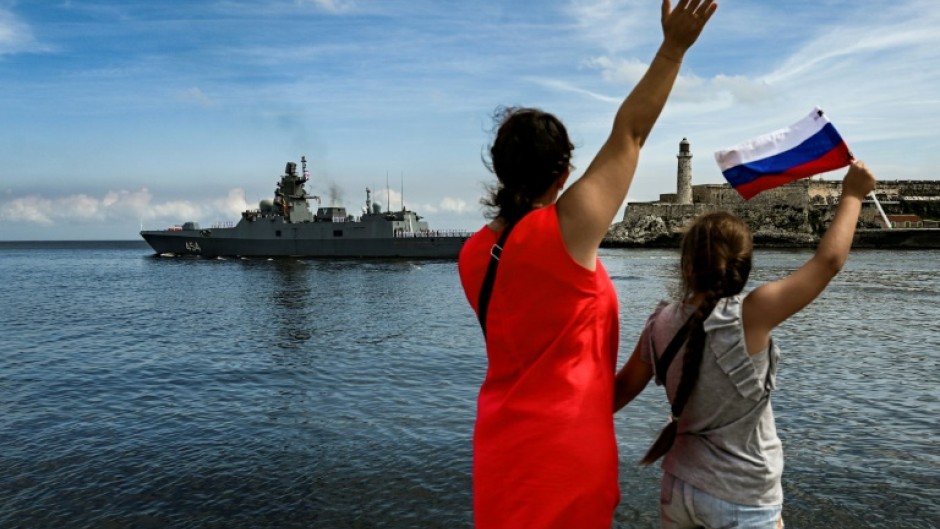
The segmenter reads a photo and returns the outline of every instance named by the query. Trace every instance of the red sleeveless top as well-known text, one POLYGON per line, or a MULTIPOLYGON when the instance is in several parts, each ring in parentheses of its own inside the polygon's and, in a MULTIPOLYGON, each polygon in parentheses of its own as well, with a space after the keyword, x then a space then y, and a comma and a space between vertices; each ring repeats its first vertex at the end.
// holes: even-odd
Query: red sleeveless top
MULTIPOLYGON (((588 528, 609 529, 618 499, 618 457, 613 425, 614 375, 619 337, 617 297, 613 285, 599 260, 593 273, 574 261, 564 245, 554 204, 527 214, 512 231, 503 250, 488 311, 486 341, 489 368, 480 391, 474 438, 473 484, 475 528, 588 528)), ((466 297, 475 312, 491 249, 500 235, 485 226, 465 243, 459 258, 459 272, 466 297)))

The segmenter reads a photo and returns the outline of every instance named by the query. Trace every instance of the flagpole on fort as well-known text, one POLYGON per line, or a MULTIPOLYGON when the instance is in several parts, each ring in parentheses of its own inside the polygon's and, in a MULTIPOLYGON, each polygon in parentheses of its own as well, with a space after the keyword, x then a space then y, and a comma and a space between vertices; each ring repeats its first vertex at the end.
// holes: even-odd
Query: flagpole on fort
POLYGON ((887 228, 888 229, 892 229, 892 225, 884 211, 873 190, 868 194, 876 206, 887 228))

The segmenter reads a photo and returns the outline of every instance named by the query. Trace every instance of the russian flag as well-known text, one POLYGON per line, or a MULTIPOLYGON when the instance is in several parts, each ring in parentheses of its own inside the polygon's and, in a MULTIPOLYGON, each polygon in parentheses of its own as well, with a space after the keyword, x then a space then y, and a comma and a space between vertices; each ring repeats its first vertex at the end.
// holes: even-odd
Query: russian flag
POLYGON ((852 156, 846 144, 820 108, 816 107, 809 115, 789 127, 762 135, 725 150, 720 150, 715 153, 716 160, 726 180, 746 201, 763 191, 803 178, 844 167, 851 163, 852 156))

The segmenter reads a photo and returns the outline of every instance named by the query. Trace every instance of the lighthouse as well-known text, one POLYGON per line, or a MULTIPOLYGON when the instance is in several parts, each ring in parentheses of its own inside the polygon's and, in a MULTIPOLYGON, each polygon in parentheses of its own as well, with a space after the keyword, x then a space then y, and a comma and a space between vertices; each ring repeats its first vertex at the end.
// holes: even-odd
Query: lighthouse
POLYGON ((690 145, 687 139, 684 137, 680 143, 680 149, 677 156, 678 160, 677 179, 677 197, 676 199, 678 204, 692 204, 692 170, 691 163, 692 155, 690 151, 690 145))

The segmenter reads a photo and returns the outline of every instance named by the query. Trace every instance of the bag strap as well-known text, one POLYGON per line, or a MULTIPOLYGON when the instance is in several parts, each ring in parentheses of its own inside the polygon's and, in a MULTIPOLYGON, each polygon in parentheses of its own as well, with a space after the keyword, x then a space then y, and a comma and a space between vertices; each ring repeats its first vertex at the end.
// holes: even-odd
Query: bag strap
POLYGON ((490 252, 491 258, 483 282, 478 300, 478 318, 485 337, 486 335, 486 321, 488 306, 495 281, 496 272, 503 249, 510 232, 516 223, 512 223, 505 227, 496 244, 493 245, 490 252))
POLYGON ((680 348, 685 342, 690 332, 687 320, 679 329, 666 348, 660 357, 654 357, 656 366, 656 377, 660 384, 665 385, 668 369, 680 348))

